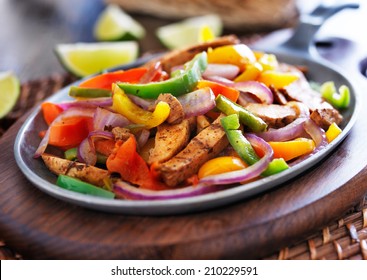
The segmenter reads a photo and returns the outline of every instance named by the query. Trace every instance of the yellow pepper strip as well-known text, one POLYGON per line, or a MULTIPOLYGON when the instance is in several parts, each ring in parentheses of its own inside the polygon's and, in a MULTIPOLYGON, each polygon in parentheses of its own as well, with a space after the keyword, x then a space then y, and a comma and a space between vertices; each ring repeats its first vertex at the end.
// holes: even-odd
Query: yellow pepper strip
POLYGON ((270 54, 264 53, 258 60, 258 64, 259 62, 262 66, 264 71, 271 70, 275 70, 278 66, 279 64, 275 55, 274 54, 270 54))
POLYGON ((261 64, 257 62, 256 62, 252 64, 247 64, 245 69, 240 75, 235 78, 234 82, 239 82, 246 81, 257 80, 259 76, 263 70, 263 68, 261 64))
POLYGON ((205 25, 200 28, 199 37, 199 42, 201 43, 210 41, 216 38, 212 30, 208 25, 205 25))
POLYGON ((263 83, 268 86, 273 86, 278 89, 287 86, 298 79, 300 79, 298 75, 294 73, 288 73, 270 70, 269 70, 262 72, 258 79, 258 81, 263 83))
POLYGON ((157 104, 154 111, 152 112, 144 110, 140 107, 133 103, 124 92, 124 91, 115 84, 113 84, 113 109, 117 112, 124 116, 133 123, 138 124, 144 125, 145 128, 148 129, 158 126, 166 120, 170 113, 170 108, 168 103, 161 101, 157 104))
POLYGON ((208 53, 208 63, 231 64, 238 66, 240 69, 240 71, 244 71, 247 64, 251 64, 256 62, 256 58, 253 52, 247 45, 241 44, 235 45, 230 45, 218 47, 209 52, 208 53))
POLYGON ((282 158, 286 161, 288 161, 295 158, 312 152, 315 148, 315 144, 313 140, 306 138, 297 138, 297 139, 289 141, 281 142, 268 142, 269 144, 272 148, 274 152, 274 158, 282 158))
POLYGON ((328 143, 332 142, 342 131, 339 127, 334 121, 329 127, 327 131, 325 132, 328 143))
POLYGON ((243 169, 247 167, 248 165, 241 160, 240 158, 233 156, 223 156, 221 157, 215 158, 210 160, 203 164, 199 170, 198 174, 198 178, 200 179, 207 176, 219 174, 234 171, 243 169))

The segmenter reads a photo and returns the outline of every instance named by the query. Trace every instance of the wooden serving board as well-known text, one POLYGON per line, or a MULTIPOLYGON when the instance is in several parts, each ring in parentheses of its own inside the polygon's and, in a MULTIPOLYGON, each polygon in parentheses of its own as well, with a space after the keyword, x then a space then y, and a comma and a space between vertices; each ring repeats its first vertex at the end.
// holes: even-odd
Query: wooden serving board
MULTIPOLYGON (((194 214, 160 217, 130 216, 104 213, 86 209, 57 200, 40 191, 27 180, 17 166, 13 154, 13 147, 16 135, 26 116, 16 122, 0 140, 0 238, 25 258, 36 259, 218 259, 261 258, 295 241, 303 240, 308 234, 320 229, 331 221, 341 216, 352 207, 356 205, 367 192, 367 150, 364 145, 367 134, 367 110, 362 110, 351 132, 336 150, 326 159, 296 179, 268 192, 232 205, 209 211, 194 214)), ((367 103, 366 96, 362 96, 362 106, 367 103)))

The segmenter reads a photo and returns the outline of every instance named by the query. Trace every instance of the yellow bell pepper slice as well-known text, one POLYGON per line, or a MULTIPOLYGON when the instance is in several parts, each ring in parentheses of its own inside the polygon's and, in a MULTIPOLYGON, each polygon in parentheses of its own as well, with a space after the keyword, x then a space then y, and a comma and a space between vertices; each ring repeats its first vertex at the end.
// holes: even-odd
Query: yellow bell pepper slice
POLYGON ((274 158, 282 158, 286 161, 288 161, 297 157, 311 153, 315 148, 315 144, 313 140, 306 138, 297 138, 297 139, 289 141, 279 142, 268 142, 271 147, 272 147, 274 154, 274 158))
POLYGON ((246 67, 244 71, 238 76, 234 79, 234 82, 238 82, 247 81, 257 80, 263 70, 263 66, 260 63, 256 62, 255 63, 246 65, 246 67))
POLYGON ((283 88, 289 85, 293 82, 299 79, 298 75, 294 73, 291 73, 281 72, 273 70, 268 70, 263 72, 262 72, 258 79, 258 81, 263 83, 268 86, 273 86, 278 89, 283 88))
POLYGON ((153 112, 147 111, 138 106, 130 100, 128 96, 124 92, 124 91, 115 84, 113 84, 113 104, 112 106, 114 110, 127 118, 127 119, 136 124, 140 124, 144 126, 144 128, 149 129, 157 126, 164 122, 168 117, 170 113, 170 108, 168 103, 161 101, 157 104, 153 112))
POLYGON ((200 179, 208 176, 213 175, 229 172, 243 169, 247 167, 248 165, 241 160, 240 158, 233 156, 221 156, 223 157, 218 157, 210 160, 203 164, 199 170, 198 174, 198 178, 200 179))
POLYGON ((235 45, 229 45, 218 47, 208 52, 208 63, 231 64, 238 66, 240 68, 240 72, 244 70, 247 64, 251 64, 256 62, 256 58, 253 52, 247 45, 241 44, 237 44, 235 45))
POLYGON ((342 131, 339 127, 334 121, 329 127, 326 132, 325 132, 328 143, 332 142, 342 131))
POLYGON ((264 53, 258 60, 258 64, 259 62, 262 66, 264 71, 271 70, 275 70, 279 65, 279 64, 275 55, 274 54, 270 54, 264 53))

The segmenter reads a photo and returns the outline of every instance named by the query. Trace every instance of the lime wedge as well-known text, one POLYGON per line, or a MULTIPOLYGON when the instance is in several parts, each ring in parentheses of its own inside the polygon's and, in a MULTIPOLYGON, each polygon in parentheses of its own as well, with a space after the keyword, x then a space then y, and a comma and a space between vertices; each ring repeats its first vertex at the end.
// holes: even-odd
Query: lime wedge
POLYGON ((167 48, 171 49, 175 49, 184 47, 200 43, 202 36, 203 29, 204 27, 212 32, 214 36, 220 36, 222 31, 222 23, 221 19, 218 15, 212 14, 202 16, 189 18, 180 22, 175 23, 160 27, 157 29, 156 34, 159 39, 167 48))
POLYGON ((129 40, 142 39, 145 35, 145 31, 144 27, 135 20, 129 15, 124 12, 119 6, 111 4, 107 6, 103 12, 99 16, 94 26, 94 30, 93 30, 95 38, 100 41, 108 41, 129 40))
POLYGON ((89 43, 61 44, 56 46, 55 51, 61 63, 66 70, 77 76, 82 77, 97 73, 109 68, 129 63, 133 61, 137 58, 139 50, 138 43, 135 41, 126 41, 122 42, 111 42, 89 43))
POLYGON ((13 73, 9 71, 10 72, 0 72, 0 119, 4 117, 12 110, 16 103, 19 97, 20 93, 20 85, 19 80, 13 73))

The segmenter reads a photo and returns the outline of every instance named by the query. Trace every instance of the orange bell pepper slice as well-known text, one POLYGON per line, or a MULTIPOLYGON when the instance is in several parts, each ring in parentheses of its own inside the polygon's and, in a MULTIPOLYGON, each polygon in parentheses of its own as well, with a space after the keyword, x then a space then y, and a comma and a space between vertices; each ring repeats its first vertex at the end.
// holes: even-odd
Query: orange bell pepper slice
POLYGON ((120 174, 122 180, 126 181, 145 189, 157 190, 168 189, 163 183, 159 182, 151 172, 147 164, 142 157, 138 154, 136 150, 137 146, 136 140, 134 136, 130 136, 130 138, 124 142, 120 140, 116 142, 116 147, 113 153, 107 158, 106 165, 109 172, 115 172, 120 174))
POLYGON ((51 126, 50 128, 49 143, 51 145, 62 148, 76 147, 86 138, 93 127, 93 118, 89 117, 70 117, 72 118, 67 118, 60 122, 51 126))
POLYGON ((49 102, 45 102, 41 104, 41 107, 44 119, 48 126, 49 125, 50 125, 63 110, 63 109, 56 104, 49 102))
POLYGON ((315 148, 315 144, 313 140, 306 138, 297 138, 297 139, 289 141, 279 142, 268 142, 269 144, 272 148, 274 152, 274 158, 282 158, 286 161, 288 161, 297 157, 311 153, 315 148))
POLYGON ((211 89, 216 97, 217 96, 220 94, 226 97, 231 100, 231 101, 236 102, 238 98, 240 93, 239 90, 226 86, 216 82, 205 80, 200 80, 197 85, 198 90, 199 89, 207 87, 211 88, 211 89))
POLYGON ((78 87, 87 88, 97 88, 111 90, 112 83, 121 82, 138 83, 141 78, 148 70, 147 68, 134 68, 129 70, 123 71, 125 70, 120 70, 113 72, 105 73, 91 78, 81 83, 78 87))

